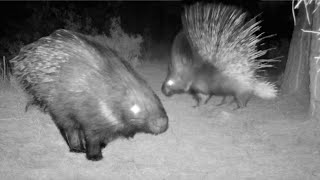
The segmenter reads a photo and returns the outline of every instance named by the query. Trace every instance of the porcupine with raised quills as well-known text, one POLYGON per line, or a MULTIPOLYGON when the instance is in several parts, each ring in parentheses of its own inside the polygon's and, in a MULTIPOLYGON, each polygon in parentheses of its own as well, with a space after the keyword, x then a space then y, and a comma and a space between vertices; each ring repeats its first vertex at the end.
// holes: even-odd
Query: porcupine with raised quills
POLYGON ((171 71, 163 85, 162 90, 165 95, 172 95, 177 89, 173 86, 177 86, 176 79, 170 78, 173 70, 175 75, 179 79, 184 79, 184 84, 183 91, 191 93, 198 102, 201 101, 201 95, 209 95, 207 102, 212 95, 225 96, 233 96, 238 108, 245 107, 251 96, 254 95, 264 99, 276 98, 277 90, 273 84, 265 81, 256 74, 259 69, 273 66, 269 63, 274 61, 273 59, 261 60, 256 60, 268 51, 266 50, 257 50, 258 43, 262 41, 261 35, 255 35, 260 28, 259 22, 255 22, 255 18, 245 22, 247 14, 240 9, 234 6, 219 4, 207 4, 197 3, 189 7, 186 7, 182 16, 183 30, 180 34, 184 35, 188 41, 192 57, 186 58, 171 58, 171 71), (180 64, 178 69, 191 69, 182 73, 178 73, 172 64, 180 64), (183 66, 179 61, 184 62, 187 61, 183 66))

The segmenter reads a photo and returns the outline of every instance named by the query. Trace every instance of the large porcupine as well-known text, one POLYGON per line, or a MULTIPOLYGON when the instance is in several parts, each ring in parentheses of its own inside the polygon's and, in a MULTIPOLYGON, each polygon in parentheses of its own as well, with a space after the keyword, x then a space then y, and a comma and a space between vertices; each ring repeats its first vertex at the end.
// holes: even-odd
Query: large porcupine
POLYGON ((255 22, 255 18, 245 22, 247 14, 236 7, 220 4, 204 4, 198 3, 186 8, 182 16, 183 26, 183 31, 178 34, 173 42, 171 58, 167 77, 162 86, 162 91, 165 95, 170 96, 176 93, 187 92, 193 95, 197 102, 198 107, 202 95, 208 96, 205 102, 206 104, 212 95, 225 96, 220 104, 224 104, 226 96, 233 96, 238 108, 245 107, 251 96, 255 95, 264 99, 268 99, 276 97, 277 91, 274 85, 268 82, 264 81, 257 75, 257 71, 267 67, 271 67, 270 62, 275 61, 271 59, 258 61, 257 58, 265 54, 268 50, 257 50, 257 44, 262 40, 261 35, 254 35, 260 29, 259 22, 255 22))
POLYGON ((52 34, 22 48, 19 54, 12 60, 13 64, 14 75, 19 81, 22 86, 32 99, 30 103, 38 106, 48 112, 57 126, 68 145, 71 152, 85 152, 88 160, 98 160, 102 159, 102 154, 101 149, 106 146, 109 142, 119 137, 132 137, 138 132, 157 134, 167 131, 168 125, 168 118, 165 110, 159 98, 142 78, 133 69, 127 62, 119 57, 116 52, 91 40, 87 36, 67 30, 56 30, 52 34))

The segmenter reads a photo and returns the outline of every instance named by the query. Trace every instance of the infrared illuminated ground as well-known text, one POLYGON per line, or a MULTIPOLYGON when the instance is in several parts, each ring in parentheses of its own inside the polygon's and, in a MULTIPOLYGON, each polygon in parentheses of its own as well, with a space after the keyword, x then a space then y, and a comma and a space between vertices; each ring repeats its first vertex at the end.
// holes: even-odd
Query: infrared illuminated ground
POLYGON ((25 100, 20 92, 16 90, 2 90, 0 96, 0 180, 39 179, 62 179, 75 180, 98 179, 167 179, 171 180, 186 179, 201 179, 270 180, 285 180, 320 179, 320 124, 315 120, 309 120, 305 115, 306 107, 300 102, 287 97, 283 97, 270 101, 253 98, 245 109, 233 111, 235 105, 216 107, 222 98, 216 97, 211 99, 207 105, 196 108, 192 107, 195 103, 191 97, 186 95, 178 95, 168 98, 162 95, 160 90, 161 84, 166 75, 166 65, 157 63, 147 63, 136 68, 144 77, 159 96, 163 103, 170 119, 169 129, 166 133, 155 136, 147 134, 138 134, 132 140, 121 139, 114 141, 103 150, 104 159, 98 162, 87 161, 84 154, 70 153, 66 144, 48 115, 43 114, 35 108, 31 108, 28 112, 24 113, 25 100))

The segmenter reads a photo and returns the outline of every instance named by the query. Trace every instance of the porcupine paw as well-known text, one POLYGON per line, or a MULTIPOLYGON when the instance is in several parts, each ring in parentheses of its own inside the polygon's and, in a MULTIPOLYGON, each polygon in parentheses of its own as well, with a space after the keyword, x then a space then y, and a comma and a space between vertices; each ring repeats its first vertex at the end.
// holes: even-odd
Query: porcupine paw
POLYGON ((191 107, 195 108, 199 107, 202 99, 201 98, 199 95, 193 92, 191 93, 193 98, 196 102, 196 104, 191 107))
POLYGON ((223 97, 220 103, 215 106, 221 106, 225 104, 226 102, 226 96, 223 96, 223 97))
POLYGON ((82 147, 77 147, 79 148, 74 148, 70 149, 70 152, 77 153, 86 153, 86 149, 82 147))
POLYGON ((196 102, 196 104, 191 107, 196 108, 200 107, 200 102, 196 102))
POLYGON ((126 137, 124 138, 131 139, 129 138, 134 138, 134 137, 136 133, 137 132, 130 132, 124 135, 126 137))
POLYGON ((103 157, 101 153, 97 154, 95 154, 89 155, 87 154, 86 156, 88 160, 97 161, 101 160, 103 157))

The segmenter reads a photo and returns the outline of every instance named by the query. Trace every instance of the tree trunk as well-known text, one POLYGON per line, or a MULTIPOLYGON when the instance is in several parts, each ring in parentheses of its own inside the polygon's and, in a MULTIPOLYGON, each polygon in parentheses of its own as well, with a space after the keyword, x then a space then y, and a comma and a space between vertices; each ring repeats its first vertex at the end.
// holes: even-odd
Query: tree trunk
MULTIPOLYGON (((317 118, 319 121, 320 117, 320 66, 320 35, 318 34, 312 33, 311 36, 310 59, 309 58, 310 64, 310 90, 311 94, 310 99, 310 112, 312 116, 317 118)), ((320 31, 320 9, 319 9, 313 14, 312 15, 312 30, 315 31, 320 31)))
POLYGON ((301 29, 310 29, 311 26, 308 23, 306 15, 306 11, 303 5, 299 6, 299 12, 297 18, 297 23, 294 30, 290 45, 289 53, 288 57, 281 87, 282 94, 287 94, 299 96, 306 96, 308 99, 310 95, 309 84, 310 86, 309 67, 309 59, 311 39, 311 34, 303 32, 301 29))

